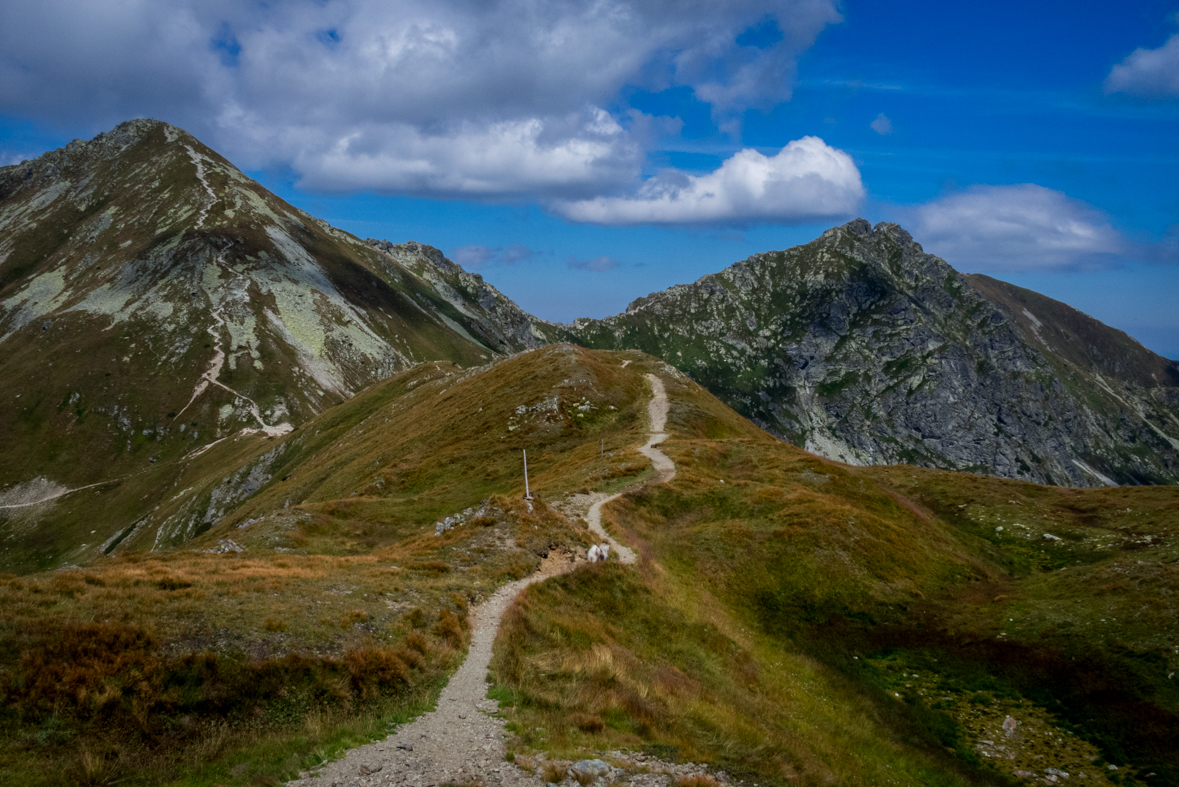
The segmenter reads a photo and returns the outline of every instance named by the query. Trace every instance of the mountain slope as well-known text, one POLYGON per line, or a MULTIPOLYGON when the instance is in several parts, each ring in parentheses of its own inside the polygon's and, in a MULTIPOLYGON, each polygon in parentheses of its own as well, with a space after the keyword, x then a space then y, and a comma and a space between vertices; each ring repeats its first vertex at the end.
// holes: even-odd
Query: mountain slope
POLYGON ((1179 362, 1157 355, 1123 332, 1108 326, 1070 306, 1035 292, 980 274, 967 274, 965 278, 983 297, 1000 307, 1015 324, 1025 340, 1039 349, 1050 362, 1066 362, 1081 370, 1144 388, 1179 388, 1179 362))
POLYGON ((592 539, 579 520, 579 492, 615 492, 651 472, 637 448, 647 440, 648 373, 663 380, 671 404, 662 449, 677 465, 675 480, 630 493, 603 508, 604 525, 641 555, 639 565, 594 564, 534 587, 505 619, 491 669, 500 706, 513 723, 516 762, 547 751, 550 761, 627 748, 705 762, 758 784, 1008 785, 1011 770, 1087 772, 1086 784, 1171 784, 1179 770, 1179 691, 1167 676, 1179 667, 1174 648, 1179 487, 1072 490, 909 467, 853 468, 815 457, 768 435, 664 363, 638 352, 612 353, 555 345, 465 370, 441 361, 401 371, 273 440, 230 439, 185 462, 153 465, 155 489, 101 488, 68 495, 55 505, 84 509, 150 494, 159 507, 109 550, 96 544, 58 557, 81 566, 0 579, 0 781, 33 784, 79 783, 88 768, 128 784, 243 784, 293 776, 339 748, 338 728, 364 722, 350 746, 386 735, 388 723, 430 704, 465 643, 467 605, 537 567, 546 551, 583 550, 592 539), (520 450, 527 448, 535 501, 522 501, 520 450), (1019 721, 1019 736, 1003 737, 1005 715, 1019 721))
POLYGON ((137 119, 87 142, 77 141, 32 161, 0 169, 0 402, 0 475, 8 503, 35 499, 39 489, 98 482, 183 455, 242 429, 278 435, 379 379, 424 360, 445 359, 464 365, 483 363, 495 353, 517 351, 540 343, 530 331, 504 328, 502 296, 487 287, 443 288, 438 251, 411 243, 393 257, 284 203, 183 130, 155 121, 137 119))
MULTIPOLYGON (((764 428, 821 455, 859 465, 906 463, 1082 487, 1107 483, 1173 483, 1179 480, 1179 406, 1171 364, 1138 346, 1133 373, 1120 374, 1114 387, 1073 359, 1087 357, 1083 344, 1099 334, 1113 348, 1112 330, 1089 319, 1083 333, 1067 333, 1063 317, 1058 341, 1069 353, 1046 353, 1001 300, 987 300, 998 290, 992 285, 983 294, 944 261, 925 253, 902 228, 891 224, 870 225, 862 219, 827 231, 817 241, 783 251, 756 255, 717 274, 634 301, 623 314, 601 320, 578 320, 569 329, 569 337, 591 348, 636 348, 668 360, 764 428)), ((1066 306, 1041 312, 1055 316, 1066 306)))

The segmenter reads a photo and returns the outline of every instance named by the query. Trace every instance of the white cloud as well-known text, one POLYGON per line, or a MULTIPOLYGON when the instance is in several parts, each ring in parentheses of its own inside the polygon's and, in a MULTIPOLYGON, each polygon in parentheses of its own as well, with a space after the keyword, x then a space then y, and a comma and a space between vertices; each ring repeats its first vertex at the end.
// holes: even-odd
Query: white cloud
POLYGON ((450 259, 465 268, 478 268, 492 262, 500 264, 510 265, 530 259, 535 254, 532 250, 518 243, 513 243, 506 248, 498 247, 493 248, 481 245, 474 245, 456 248, 450 252, 450 259))
POLYGON ((301 145, 292 162, 301 175, 300 186, 318 191, 367 191, 491 197, 519 194, 595 192, 637 177, 643 153, 618 124, 603 110, 593 109, 579 115, 546 121, 538 119, 506 121, 487 125, 463 123, 451 131, 428 133, 409 125, 360 129, 338 141, 323 140, 323 145, 301 145))
POLYGON ((518 243, 515 243, 510 245, 499 254, 497 261, 503 264, 514 264, 531 259, 535 255, 533 250, 518 243))
POLYGON ((480 268, 495 258, 496 250, 483 245, 471 245, 453 249, 449 256, 452 261, 465 268, 480 268))
POLYGON ((567 260, 567 266, 572 269, 577 269, 600 273, 607 272, 619 266, 619 264, 615 259, 607 255, 603 255, 593 258, 583 260, 571 255, 567 260))
POLYGON ((1063 193, 1032 184, 1008 186, 978 186, 964 192, 948 196, 915 209, 912 234, 928 251, 944 258, 961 270, 1004 272, 1048 271, 1107 266, 1132 248, 1111 224, 1105 215, 1086 203, 1070 198, 1063 193))
POLYGON ((795 223, 854 212, 864 194, 860 174, 850 156, 810 135, 788 144, 776 154, 768 157, 753 149, 744 149, 728 159, 713 173, 695 177, 672 169, 646 181, 632 197, 597 197, 592 199, 556 202, 554 206, 560 214, 577 221, 601 224, 652 224, 703 223, 746 224, 756 222, 795 223))
POLYGON ((576 197, 603 193, 637 177, 644 135, 659 123, 644 122, 625 107, 625 90, 687 86, 724 121, 749 107, 768 107, 790 98, 797 59, 826 25, 839 21, 835 0, 550 0, 174 0, 43 0, 0 4, 0 112, 56 122, 89 122, 97 132, 131 116, 153 116, 184 126, 244 166, 291 165, 309 188, 388 191, 444 195, 576 197), (782 38, 769 46, 738 45, 741 33, 762 23, 777 25, 782 38), (622 106, 613 117, 602 108, 622 106))
POLYGON ((893 131, 893 126, 891 120, 881 112, 870 124, 870 128, 879 135, 890 135, 893 131))
POLYGON ((1106 93, 1124 93, 1146 97, 1156 97, 1179 96, 1179 34, 1174 34, 1159 49, 1138 48, 1122 62, 1113 67, 1104 84, 1106 93))

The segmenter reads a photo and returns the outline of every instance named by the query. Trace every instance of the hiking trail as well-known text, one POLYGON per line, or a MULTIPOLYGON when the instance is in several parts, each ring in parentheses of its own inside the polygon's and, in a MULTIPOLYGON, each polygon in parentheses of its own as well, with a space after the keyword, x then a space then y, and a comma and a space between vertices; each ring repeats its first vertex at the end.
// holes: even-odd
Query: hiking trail
MULTIPOLYGON (((528 585, 574 570, 581 561, 566 553, 553 553, 543 561, 539 572, 501 587, 488 599, 471 609, 471 643, 465 660, 442 691, 435 709, 398 728, 384 740, 349 750, 341 759, 325 764, 287 784, 291 787, 376 787, 381 784, 419 787, 480 782, 488 787, 540 787, 544 782, 539 774, 526 772, 505 760, 505 720, 492 715, 498 710, 498 701, 487 698, 487 673, 500 623, 509 606, 528 585)), ((647 444, 638 450, 650 459, 659 474, 658 483, 670 481, 677 472, 673 461, 654 447, 668 437, 665 430, 669 405, 664 385, 656 375, 648 374, 653 396, 647 407, 651 430, 647 444)), ((595 499, 586 518, 591 529, 610 542, 622 563, 635 563, 635 553, 606 534, 600 522, 602 505, 643 486, 642 482, 616 494, 595 499)))

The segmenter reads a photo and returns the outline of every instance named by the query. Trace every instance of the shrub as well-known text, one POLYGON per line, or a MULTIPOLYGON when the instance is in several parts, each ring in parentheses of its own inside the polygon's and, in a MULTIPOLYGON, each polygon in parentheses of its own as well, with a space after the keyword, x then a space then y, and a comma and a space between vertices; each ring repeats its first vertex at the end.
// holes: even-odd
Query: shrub
POLYGON ((345 655, 344 662, 349 672, 353 689, 360 698, 368 698, 385 691, 399 689, 409 684, 409 668, 393 649, 373 647, 363 647, 351 650, 345 655))
POLYGON ((598 716, 578 712, 574 712, 570 717, 571 723, 583 732, 596 733, 603 732, 605 725, 603 719, 598 716))
POLYGON ((570 763, 557 761, 545 761, 542 769, 545 783, 559 783, 564 779, 568 772, 570 763))
POLYGON ((428 641, 424 636, 416 631, 412 631, 406 638, 405 644, 407 648, 424 656, 428 650, 428 641))
POLYGON ((460 619, 455 613, 449 610, 444 609, 439 612, 439 619, 433 631, 454 648, 461 648, 464 643, 463 631, 460 619))
POLYGON ((341 628, 349 628, 355 625, 366 622, 370 619, 369 613, 363 610, 356 609, 346 613, 341 622, 341 628))
POLYGON ((719 781, 714 777, 708 774, 691 774, 678 776, 676 782, 677 787, 720 787, 719 781))

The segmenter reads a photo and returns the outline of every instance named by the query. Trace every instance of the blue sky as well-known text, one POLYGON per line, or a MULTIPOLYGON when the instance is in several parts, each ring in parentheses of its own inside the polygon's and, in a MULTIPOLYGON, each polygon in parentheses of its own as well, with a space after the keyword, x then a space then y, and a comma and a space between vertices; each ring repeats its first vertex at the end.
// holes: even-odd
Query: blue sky
POLYGON ((289 201, 358 235, 435 244, 541 317, 559 320, 616 313, 635 297, 718 270, 753 253, 798 244, 853 216, 900 222, 928 249, 965 272, 984 272, 1069 302, 1174 359, 1179 352, 1179 2, 945 2, 602 0, 596 2, 296 0, 280 4, 220 0, 49 0, 0 7, 0 164, 21 160, 141 115, 184 126, 289 201))

